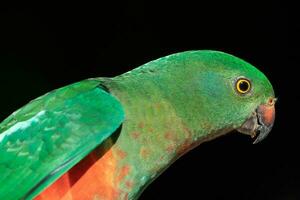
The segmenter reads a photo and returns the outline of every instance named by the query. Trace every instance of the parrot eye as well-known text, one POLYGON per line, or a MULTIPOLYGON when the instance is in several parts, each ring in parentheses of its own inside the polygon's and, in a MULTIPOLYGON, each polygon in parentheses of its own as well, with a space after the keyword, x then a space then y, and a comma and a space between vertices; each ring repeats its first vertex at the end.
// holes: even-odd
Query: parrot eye
POLYGON ((245 94, 249 92, 251 89, 251 84, 249 80, 244 78, 240 78, 236 81, 236 85, 235 85, 237 92, 241 94, 245 94))

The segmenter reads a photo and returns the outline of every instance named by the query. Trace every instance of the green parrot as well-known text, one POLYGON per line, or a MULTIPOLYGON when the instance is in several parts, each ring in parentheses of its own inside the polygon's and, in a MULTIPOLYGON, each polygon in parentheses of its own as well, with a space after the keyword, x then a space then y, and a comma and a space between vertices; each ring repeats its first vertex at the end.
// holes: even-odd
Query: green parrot
POLYGON ((145 188, 178 158, 199 144, 235 130, 255 138, 254 143, 260 142, 267 136, 273 125, 275 117, 275 97, 271 84, 264 74, 250 64, 232 55, 218 51, 200 50, 177 53, 152 61, 121 75, 111 78, 92 78, 57 89, 33 100, 6 118, 0 125, 0 199, 12 200, 21 199, 53 200, 58 199, 68 200, 97 199, 104 200, 127 199, 137 199, 145 188))

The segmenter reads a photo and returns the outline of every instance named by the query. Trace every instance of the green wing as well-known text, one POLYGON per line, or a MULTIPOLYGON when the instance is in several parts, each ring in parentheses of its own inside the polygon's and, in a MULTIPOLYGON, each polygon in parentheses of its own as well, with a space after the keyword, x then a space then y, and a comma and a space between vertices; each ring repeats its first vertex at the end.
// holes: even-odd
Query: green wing
POLYGON ((0 124, 0 199, 31 199, 47 186, 53 182, 78 162, 114 132, 121 124, 124 119, 124 112, 121 105, 118 100, 102 89, 99 85, 99 80, 87 80, 70 85, 51 92, 32 101, 11 115, 0 124))

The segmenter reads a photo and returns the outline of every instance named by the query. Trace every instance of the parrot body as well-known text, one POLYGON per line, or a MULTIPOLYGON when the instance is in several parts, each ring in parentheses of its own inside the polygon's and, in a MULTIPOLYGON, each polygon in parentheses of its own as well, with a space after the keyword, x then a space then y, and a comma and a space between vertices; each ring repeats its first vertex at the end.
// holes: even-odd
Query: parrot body
POLYGON ((50 199, 62 199, 66 200, 93 199, 109 200, 118 199, 136 199, 147 185, 152 181, 179 157, 201 143, 236 129, 243 133, 254 136, 260 131, 256 141, 262 140, 271 129, 274 119, 274 94, 271 84, 263 74, 251 65, 231 55, 215 51, 189 51, 171 55, 148 63, 129 72, 113 78, 95 78, 82 81, 51 92, 29 103, 2 122, 0 128, 0 168, 4 175, 0 177, 0 199, 31 199, 35 197, 39 200, 50 199))

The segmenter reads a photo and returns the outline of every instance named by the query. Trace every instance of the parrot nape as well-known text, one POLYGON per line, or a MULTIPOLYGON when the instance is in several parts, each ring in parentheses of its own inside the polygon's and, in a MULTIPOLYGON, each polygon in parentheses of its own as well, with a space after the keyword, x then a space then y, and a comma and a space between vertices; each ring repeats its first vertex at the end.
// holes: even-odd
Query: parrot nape
POLYGON ((254 143, 260 142, 267 136, 273 125, 275 117, 274 105, 276 100, 272 86, 264 74, 250 64, 232 55, 217 51, 202 50, 177 53, 152 61, 121 75, 111 78, 94 78, 75 83, 50 92, 30 102, 6 118, 0 125, 0 199, 13 200, 18 199, 57 200, 81 200, 89 199, 98 200, 137 199, 143 190, 147 186, 178 158, 199 144, 235 130, 255 138, 254 143))

